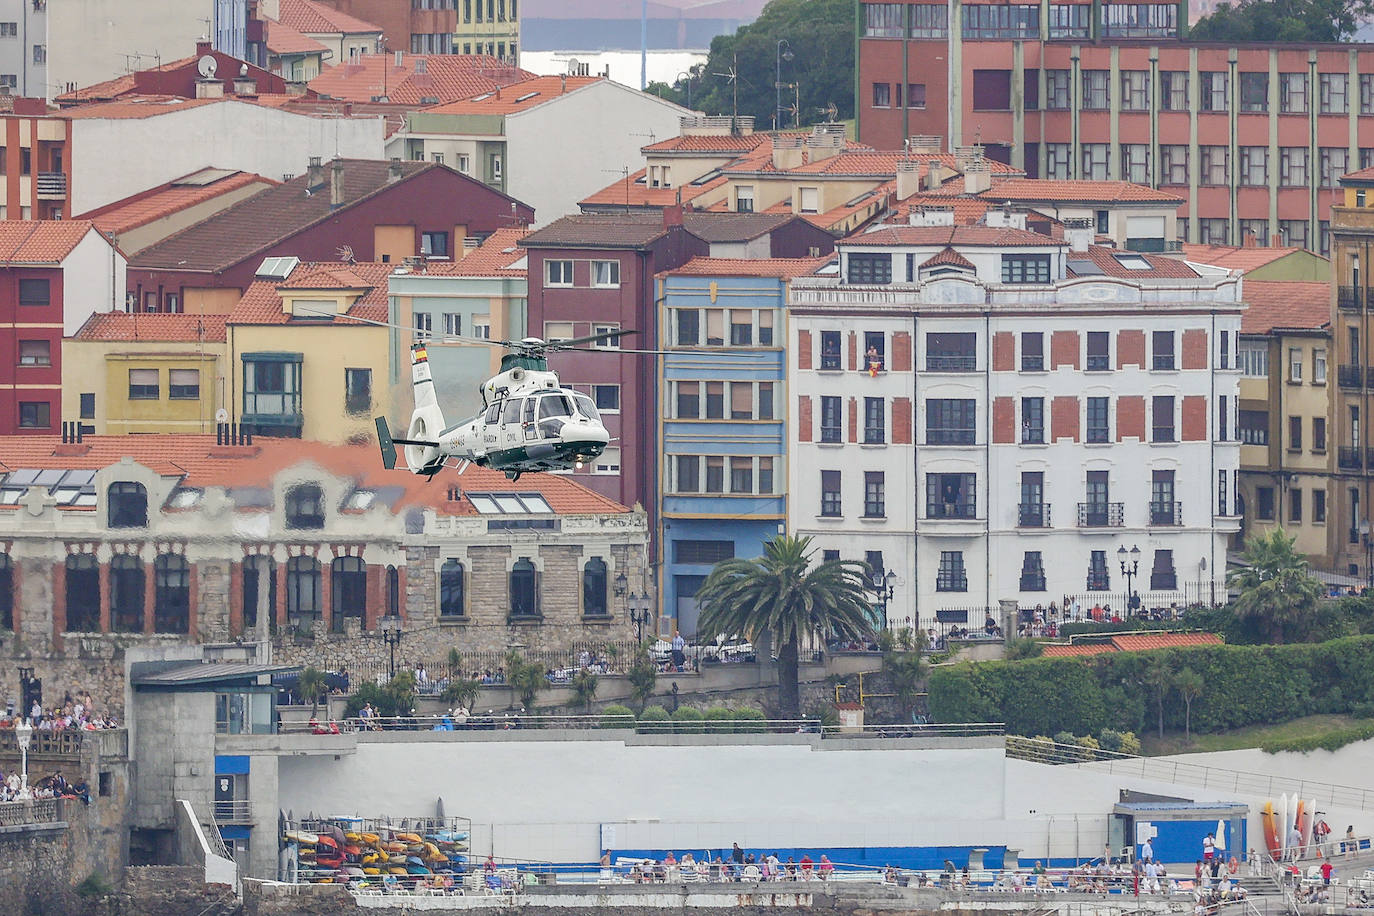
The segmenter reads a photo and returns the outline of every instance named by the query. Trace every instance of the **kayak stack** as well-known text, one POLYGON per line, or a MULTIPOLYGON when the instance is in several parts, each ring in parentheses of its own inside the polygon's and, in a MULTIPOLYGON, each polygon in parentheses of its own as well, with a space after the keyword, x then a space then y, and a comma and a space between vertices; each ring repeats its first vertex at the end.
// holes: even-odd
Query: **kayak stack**
POLYGON ((464 831, 446 830, 423 834, 385 827, 374 828, 377 832, 344 829, 335 824, 324 824, 315 832, 300 829, 286 830, 283 836, 284 848, 295 851, 300 882, 323 883, 412 884, 438 876, 450 875, 460 879, 466 872, 469 834, 464 831))

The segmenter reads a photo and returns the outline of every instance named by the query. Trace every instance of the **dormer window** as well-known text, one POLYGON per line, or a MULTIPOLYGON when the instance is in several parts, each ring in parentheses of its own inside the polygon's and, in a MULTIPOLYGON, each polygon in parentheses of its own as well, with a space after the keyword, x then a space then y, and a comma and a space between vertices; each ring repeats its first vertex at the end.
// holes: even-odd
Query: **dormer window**
POLYGON ((287 529, 320 529, 324 527, 324 502, 323 491, 319 486, 311 484, 303 484, 292 487, 286 494, 285 517, 287 529))
POLYGON ((147 492, 143 485, 135 482, 121 481, 111 485, 107 493, 108 519, 108 528, 142 528, 147 526, 147 492))

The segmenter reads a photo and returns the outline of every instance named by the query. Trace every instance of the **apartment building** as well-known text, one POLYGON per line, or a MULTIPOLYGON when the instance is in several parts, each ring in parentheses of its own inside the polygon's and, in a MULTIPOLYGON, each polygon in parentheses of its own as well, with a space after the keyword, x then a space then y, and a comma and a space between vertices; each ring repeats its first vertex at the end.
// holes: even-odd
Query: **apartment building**
POLYGON ((1186 200, 1177 226, 1180 240, 1237 246, 1247 238, 1328 253, 1331 243, 1328 215, 1341 174, 1374 164, 1374 45, 1202 44, 1183 40, 1187 8, 1175 2, 990 4, 860 0, 856 87, 859 139, 878 148, 899 148, 907 137, 937 135, 950 147, 981 143, 991 158, 1011 163, 1031 177, 1124 180, 1170 189, 1186 200))
POLYGON ((1241 455, 1234 424, 1239 387, 1240 282, 1232 273, 1163 256, 1094 246, 1092 220, 1067 223, 1063 240, 1028 231, 1021 215, 989 211, 986 226, 953 226, 950 212, 917 214, 914 224, 885 226, 840 242, 839 272, 832 276, 797 277, 789 287, 789 385, 795 422, 789 430, 789 530, 815 536, 821 548, 896 574, 886 617, 892 625, 982 625, 984 611, 1012 598, 1023 608, 1069 601, 1125 608, 1136 595, 1145 607, 1163 607, 1224 593, 1226 549, 1240 522, 1236 492, 1241 455))
POLYGON ((451 5, 455 10, 454 53, 483 54, 518 63, 521 39, 519 0, 418 0, 422 3, 451 5))

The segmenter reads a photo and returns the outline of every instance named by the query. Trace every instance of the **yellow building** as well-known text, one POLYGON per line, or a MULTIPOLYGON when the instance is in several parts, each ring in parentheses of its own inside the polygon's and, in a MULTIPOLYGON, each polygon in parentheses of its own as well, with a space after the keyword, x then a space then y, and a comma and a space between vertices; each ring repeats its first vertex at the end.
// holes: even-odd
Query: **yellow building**
POLYGON ((86 433, 105 434, 148 433, 212 433, 217 411, 225 405, 226 345, 225 315, 111 313, 94 313, 73 337, 64 340, 62 417, 80 419, 86 433))
POLYGON ((518 63, 519 29, 518 0, 455 0, 458 6, 454 38, 454 52, 464 54, 485 54, 518 63))

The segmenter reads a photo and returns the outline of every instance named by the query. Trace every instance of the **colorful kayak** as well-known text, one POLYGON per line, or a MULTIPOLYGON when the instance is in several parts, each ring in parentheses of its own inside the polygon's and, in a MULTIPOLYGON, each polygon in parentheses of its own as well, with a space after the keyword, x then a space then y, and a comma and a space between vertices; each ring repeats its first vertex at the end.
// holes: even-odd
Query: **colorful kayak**
POLYGON ((1282 857, 1282 849, 1273 802, 1269 800, 1263 804, 1261 812, 1261 820, 1266 846, 1272 858, 1277 860, 1282 857))

